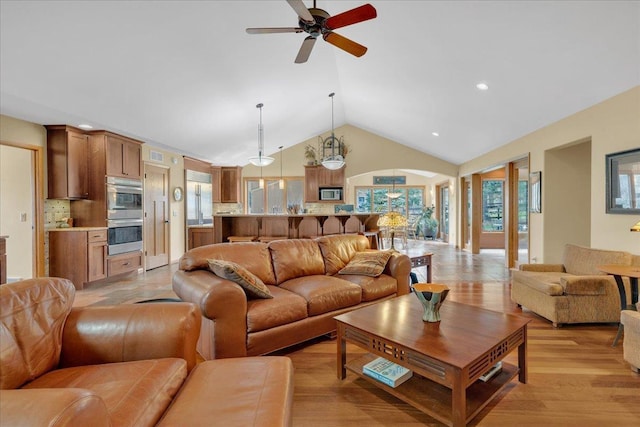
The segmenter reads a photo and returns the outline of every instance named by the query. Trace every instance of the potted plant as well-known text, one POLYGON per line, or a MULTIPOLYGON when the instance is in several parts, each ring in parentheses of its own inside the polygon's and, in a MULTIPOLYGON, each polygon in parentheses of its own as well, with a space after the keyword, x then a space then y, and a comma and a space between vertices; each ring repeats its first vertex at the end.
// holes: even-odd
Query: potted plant
POLYGON ((433 219, 433 214, 435 207, 433 206, 428 207, 424 206, 421 213, 418 217, 415 224, 415 236, 418 237, 423 236, 424 239, 430 238, 433 239, 436 237, 438 228, 438 222, 434 217, 433 219))
POLYGON ((316 164, 317 159, 316 158, 316 148, 309 144, 305 146, 305 153, 304 153, 306 161, 307 161, 307 165, 312 165, 316 164))

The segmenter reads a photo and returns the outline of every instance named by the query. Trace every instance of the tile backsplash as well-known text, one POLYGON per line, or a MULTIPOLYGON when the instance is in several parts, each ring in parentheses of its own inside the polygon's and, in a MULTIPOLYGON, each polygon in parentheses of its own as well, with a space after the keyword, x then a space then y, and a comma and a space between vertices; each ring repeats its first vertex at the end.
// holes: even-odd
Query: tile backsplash
POLYGON ((56 228, 57 222, 60 222, 62 218, 67 218, 71 216, 70 211, 70 200, 46 199, 44 202, 44 213, 45 221, 44 219, 45 230, 51 228, 56 228))

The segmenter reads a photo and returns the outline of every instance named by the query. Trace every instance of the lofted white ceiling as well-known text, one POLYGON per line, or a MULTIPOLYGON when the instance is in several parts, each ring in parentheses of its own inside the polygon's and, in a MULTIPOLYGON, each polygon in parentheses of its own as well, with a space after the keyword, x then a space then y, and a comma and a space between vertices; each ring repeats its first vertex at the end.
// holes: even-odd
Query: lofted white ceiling
MULTIPOLYGON (((348 123, 458 165, 544 126, 640 84, 640 1, 371 1, 379 17, 335 31, 370 48, 364 56, 358 59, 319 39, 307 64, 293 64, 305 34, 247 35, 245 27, 297 27, 297 16, 285 0, 253 1, 0 1, 0 113, 42 124, 88 124, 139 139, 150 144, 216 163, 244 165, 257 151, 258 103, 262 102, 266 153, 272 153, 331 130, 330 92, 335 92, 335 127, 348 123), (482 92, 476 89, 477 82, 487 82, 490 90, 482 92)), ((318 0, 316 6, 336 15, 366 2, 318 0)))

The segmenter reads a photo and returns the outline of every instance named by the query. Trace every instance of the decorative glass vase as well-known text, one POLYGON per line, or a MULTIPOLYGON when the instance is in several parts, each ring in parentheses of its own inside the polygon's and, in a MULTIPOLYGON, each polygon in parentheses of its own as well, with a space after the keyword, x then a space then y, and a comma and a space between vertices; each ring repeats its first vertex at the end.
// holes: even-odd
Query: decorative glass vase
POLYGON ((424 311, 422 319, 426 322, 440 322, 441 319, 439 309, 446 297, 449 291, 447 286, 439 284, 419 283, 413 285, 413 290, 417 297, 423 305, 424 311))

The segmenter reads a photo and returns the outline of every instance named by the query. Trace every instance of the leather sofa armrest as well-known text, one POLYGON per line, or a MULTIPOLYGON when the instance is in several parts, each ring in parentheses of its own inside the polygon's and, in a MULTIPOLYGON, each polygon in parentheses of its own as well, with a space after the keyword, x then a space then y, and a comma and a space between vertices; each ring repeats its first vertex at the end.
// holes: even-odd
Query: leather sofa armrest
POLYGON ((110 416, 104 401, 95 393, 86 389, 70 388, 54 389, 28 389, 0 390, 0 419, 2 425, 13 426, 23 425, 44 426, 54 426, 82 427, 86 426, 107 427, 111 426, 110 416))
POLYGON ((114 306, 73 308, 64 325, 60 366, 65 367, 161 358, 181 358, 186 360, 189 371, 195 366, 197 359, 196 345, 200 334, 201 318, 199 307, 193 303, 180 302, 170 303, 125 304, 114 306))
POLYGON ((564 264, 521 264, 518 268, 522 271, 545 272, 565 272, 564 264))
POLYGON ((410 283, 411 261, 407 255, 394 251, 385 268, 384 273, 389 275, 395 278, 397 282, 397 296, 408 294, 410 291, 410 283))
POLYGON ((173 277, 173 290, 182 300, 196 303, 199 307, 203 316, 211 320, 215 330, 213 334, 215 358, 236 357, 246 356, 247 338, 247 296, 244 290, 236 283, 219 277, 207 270, 184 271, 178 270, 173 277))

